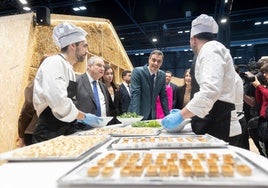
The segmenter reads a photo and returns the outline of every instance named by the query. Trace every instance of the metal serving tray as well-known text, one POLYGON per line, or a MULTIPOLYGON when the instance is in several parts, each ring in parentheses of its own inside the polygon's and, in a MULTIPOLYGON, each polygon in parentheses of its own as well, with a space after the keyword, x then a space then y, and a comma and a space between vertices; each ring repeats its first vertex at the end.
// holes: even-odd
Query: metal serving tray
POLYGON ((11 161, 25 162, 42 161, 70 161, 79 160, 83 158, 93 151, 98 148, 111 139, 111 136, 107 135, 102 136, 98 135, 91 135, 89 136, 60 136, 53 139, 35 144, 0 154, 0 159, 11 161))
POLYGON ((80 135, 109 135, 117 137, 121 137, 138 136, 156 136, 160 133, 162 128, 157 128, 139 127, 130 127, 132 126, 122 127, 119 126, 115 127, 111 126, 107 126, 105 127, 104 127, 87 131, 78 132, 77 134, 80 135))
POLYGON ((208 148, 223 147, 227 147, 228 143, 225 142, 208 134, 204 134, 206 135, 186 135, 168 136, 146 137, 135 137, 121 138, 116 141, 112 144, 112 148, 115 149, 124 149, 152 149, 165 148, 169 149, 174 148, 208 148))
POLYGON ((58 186, 69 187, 78 187, 83 186, 94 187, 98 185, 113 186, 149 186, 151 187, 157 185, 163 187, 255 187, 267 187, 268 183, 268 175, 267 171, 256 165, 244 156, 241 156, 227 149, 207 149, 197 150, 174 150, 128 151, 111 151, 102 153, 98 153, 90 159, 87 160, 65 174, 57 180, 58 186), (233 157, 233 163, 229 165, 233 166, 233 175, 227 177, 222 171, 222 165, 227 163, 224 155, 228 155, 233 157), (164 170, 171 163, 178 166, 178 171, 171 175, 161 175, 161 167, 162 165, 164 170), (215 163, 218 168, 218 175, 214 176, 209 173, 209 161, 216 156, 215 163), (251 173, 247 175, 240 174, 236 169, 236 165, 246 165, 251 171, 251 173), (148 176, 148 165, 158 165, 157 175, 148 176), (99 168, 99 172, 94 177, 88 174, 89 167, 97 167, 99 168), (197 173, 195 160, 200 160, 200 164, 204 170, 201 176, 197 173), (119 165, 115 165, 119 157, 127 154, 127 158, 123 164, 119 165), (192 170, 191 174, 186 175, 183 164, 185 160, 192 170), (152 156, 150 164, 144 165, 143 161, 145 161, 146 155, 152 156), (127 169, 127 165, 135 171, 130 170, 128 174, 121 174, 123 169, 127 169), (112 174, 104 174, 105 167, 112 168, 112 174), (164 162, 158 164, 157 160, 162 155, 164 162), (197 156, 201 155, 205 155, 205 159, 201 160, 197 156), (138 159, 134 160, 130 157, 137 155, 138 159), (105 158, 105 163, 99 163, 105 158), (140 173, 138 173, 138 169, 142 169, 140 173), (171 158, 175 159, 172 163, 171 158), (174 155, 178 155, 177 159, 174 155))

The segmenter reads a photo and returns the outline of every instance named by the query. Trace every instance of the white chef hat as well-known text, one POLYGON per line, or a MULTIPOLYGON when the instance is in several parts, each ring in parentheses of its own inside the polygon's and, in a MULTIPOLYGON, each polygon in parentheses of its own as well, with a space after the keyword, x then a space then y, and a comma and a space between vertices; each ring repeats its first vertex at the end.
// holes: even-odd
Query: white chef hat
POLYGON ((78 27, 70 23, 64 22, 54 27, 53 31, 53 35, 52 35, 54 43, 59 47, 62 49, 70 44, 86 40, 86 36, 88 33, 80 27, 78 27))
POLYGON ((190 34, 191 37, 200 33, 202 33, 206 32, 215 34, 218 33, 218 25, 214 19, 212 19, 214 18, 205 14, 201 14, 201 15, 196 18, 196 19, 192 21, 191 33, 190 34))

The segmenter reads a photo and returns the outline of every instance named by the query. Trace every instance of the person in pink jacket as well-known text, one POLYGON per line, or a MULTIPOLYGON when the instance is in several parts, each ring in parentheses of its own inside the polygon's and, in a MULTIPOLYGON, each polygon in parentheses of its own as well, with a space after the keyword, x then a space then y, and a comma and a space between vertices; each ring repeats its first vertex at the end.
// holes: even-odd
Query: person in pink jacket
MULTIPOLYGON (((173 90, 171 86, 170 85, 166 85, 166 92, 168 100, 168 109, 170 110, 172 109, 173 99, 173 90)), ((158 95, 156 102, 156 117, 157 119, 161 119, 165 116, 162 108, 161 102, 159 97, 158 95)))

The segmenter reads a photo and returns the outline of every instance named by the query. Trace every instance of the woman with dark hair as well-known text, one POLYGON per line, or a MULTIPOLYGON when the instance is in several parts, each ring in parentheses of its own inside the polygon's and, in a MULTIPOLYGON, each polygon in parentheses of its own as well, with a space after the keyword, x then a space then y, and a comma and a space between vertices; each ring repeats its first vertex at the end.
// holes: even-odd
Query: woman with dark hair
POLYGON ((104 69, 104 74, 101 80, 106 86, 109 92, 109 94, 112 100, 113 112, 109 113, 112 114, 113 114, 114 118, 107 124, 110 125, 120 123, 116 118, 116 116, 120 114, 119 107, 119 103, 120 99, 119 94, 119 90, 115 83, 114 82, 114 71, 111 65, 107 64, 105 64, 104 69))
POLYGON ((181 109, 186 106, 186 104, 190 101, 191 89, 191 80, 190 69, 187 69, 184 73, 184 85, 179 87, 178 88, 175 93, 174 103, 173 108, 177 109, 181 109))

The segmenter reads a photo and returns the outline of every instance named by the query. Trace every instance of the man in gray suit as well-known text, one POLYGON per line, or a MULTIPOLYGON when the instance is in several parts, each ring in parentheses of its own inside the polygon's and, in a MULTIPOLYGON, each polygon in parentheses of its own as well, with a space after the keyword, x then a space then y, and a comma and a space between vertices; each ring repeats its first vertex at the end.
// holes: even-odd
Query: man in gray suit
POLYGON ((130 70, 126 70, 122 72, 122 77, 123 81, 120 85, 119 88, 120 102, 119 107, 120 105, 120 114, 125 113, 129 110, 128 109, 130 102, 131 98, 130 91, 131 72, 130 70))
MULTIPOLYGON (((76 107, 80 110, 85 111, 83 112, 90 113, 95 114, 95 115, 104 117, 107 116, 112 116, 111 104, 111 98, 109 94, 108 96, 108 91, 104 83, 100 82, 99 79, 103 76, 104 72, 104 62, 102 58, 97 56, 93 56, 88 60, 87 65, 87 72, 81 75, 77 75, 77 96, 76 107), (94 94, 94 81, 96 84, 96 88, 98 95, 98 100, 94 94)), ((81 125, 77 128, 82 129, 87 129, 91 127, 85 127, 81 125)))
POLYGON ((171 71, 166 71, 166 85, 170 85, 168 86, 172 87, 173 99, 172 106, 174 107, 175 104, 174 103, 176 99, 176 91, 178 88, 179 87, 175 84, 171 82, 171 81, 173 74, 171 71))
POLYGON ((166 92, 166 79, 165 72, 159 69, 163 62, 164 55, 163 55, 162 51, 158 50, 153 50, 150 54, 147 64, 143 66, 134 68, 132 72, 131 79, 131 100, 130 105, 128 111, 131 112, 135 112, 140 115, 144 116, 143 120, 148 120, 156 118, 156 99, 159 94, 161 102, 162 107, 165 115, 169 115, 168 102, 166 92))

